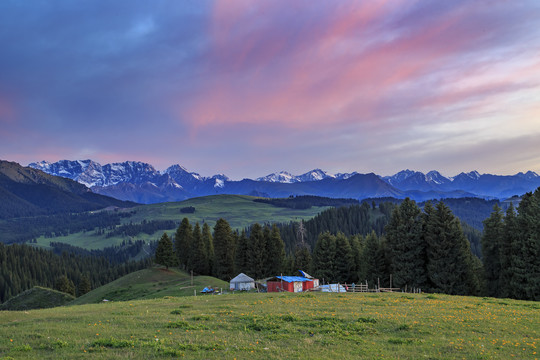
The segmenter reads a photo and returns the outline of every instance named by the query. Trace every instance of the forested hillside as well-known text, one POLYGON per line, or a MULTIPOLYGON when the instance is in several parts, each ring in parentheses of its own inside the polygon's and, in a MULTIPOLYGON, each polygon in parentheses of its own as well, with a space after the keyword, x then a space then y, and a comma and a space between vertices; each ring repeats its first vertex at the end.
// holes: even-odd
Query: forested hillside
POLYGON ((140 262, 128 261, 120 263, 114 263, 101 256, 85 256, 64 252, 60 255, 56 254, 51 251, 40 249, 26 245, 13 244, 8 246, 0 243, 0 303, 13 296, 36 285, 57 289, 68 292, 72 289, 74 295, 102 285, 133 271, 147 267, 151 263, 149 258, 140 262))

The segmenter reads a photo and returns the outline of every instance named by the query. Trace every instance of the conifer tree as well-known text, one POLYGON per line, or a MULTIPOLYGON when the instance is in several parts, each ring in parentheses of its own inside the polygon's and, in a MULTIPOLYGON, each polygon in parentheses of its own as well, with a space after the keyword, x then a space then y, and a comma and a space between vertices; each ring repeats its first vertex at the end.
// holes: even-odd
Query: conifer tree
POLYGON ((57 279, 57 280, 55 284, 55 289, 62 292, 75 296, 75 287, 73 281, 70 279, 65 275, 64 275, 57 279))
POLYGON ((172 266, 176 266, 176 258, 174 253, 172 241, 166 233, 164 233, 158 242, 155 252, 155 262, 166 267, 166 269, 172 266))
POLYGON ((209 274, 213 274, 214 253, 214 249, 213 240, 210 227, 207 223, 203 223, 202 234, 202 238, 205 245, 208 261, 208 272, 209 274))
POLYGON ((283 271, 283 267, 285 259, 285 254, 284 243, 280 235, 278 227, 274 224, 270 230, 269 237, 266 242, 266 257, 265 276, 275 276, 283 271))
POLYGON ((325 232, 320 234, 315 246, 312 257, 312 267, 314 274, 314 276, 328 283, 336 281, 336 265, 335 261, 336 247, 336 238, 328 232, 325 232))
POLYGON ((376 286, 379 284, 383 287, 387 285, 388 271, 388 261, 386 255, 386 242, 384 238, 379 238, 373 230, 371 233, 366 236, 365 241, 364 250, 362 256, 364 266, 363 268, 364 272, 360 274, 360 282, 367 280, 370 287, 376 286))
POLYGON ((540 300, 540 198, 540 188, 533 193, 527 193, 523 196, 518 208, 517 222, 519 229, 514 256, 514 270, 517 289, 517 298, 521 299, 540 300))
POLYGON ((214 260, 215 276, 223 280, 230 280, 234 275, 234 248, 235 244, 234 239, 234 235, 228 222, 224 219, 220 218, 214 227, 214 234, 213 238, 214 242, 214 252, 215 256, 214 260))
POLYGON ((200 225, 196 222, 193 232, 193 267, 193 271, 199 274, 208 275, 210 274, 209 269, 209 263, 206 245, 202 236, 200 225))
POLYGON ((495 203, 491 216, 484 221, 484 229, 482 239, 482 254, 484 262, 484 274, 486 282, 487 291, 487 295, 494 297, 500 296, 501 292, 500 285, 501 273, 502 267, 501 269, 500 249, 503 242, 504 229, 502 209, 495 203))
POLYGON ((311 253, 309 249, 306 244, 302 245, 303 244, 298 244, 295 249, 294 256, 293 269, 290 271, 295 272, 298 270, 302 270, 310 274, 312 270, 312 258, 311 253))
POLYGON ((250 230, 249 240, 247 250, 247 268, 251 276, 256 279, 262 278, 265 275, 263 259, 264 260, 265 240, 264 236, 263 229, 259 223, 255 223, 250 230))
POLYGON ((414 201, 406 198, 400 205, 393 210, 390 220, 385 229, 388 248, 391 265, 391 273, 393 277, 393 285, 400 288, 407 286, 410 288, 425 288, 427 279, 426 274, 426 248, 424 239, 422 235, 422 230, 421 211, 414 201))
POLYGON ((359 281, 360 278, 359 275, 362 270, 363 265, 362 258, 362 254, 363 248, 362 246, 363 240, 361 235, 354 235, 349 238, 349 241, 353 258, 353 269, 351 270, 352 274, 352 281, 355 282, 359 281))
POLYGON ((236 245, 235 260, 235 267, 237 272, 245 273, 245 274, 249 275, 248 260, 248 251, 249 241, 246 234, 245 230, 242 230, 238 241, 236 245))
POLYGON ((78 296, 81 296, 91 291, 92 289, 91 283, 89 278, 86 274, 82 276, 78 287, 78 296))
POLYGON ((348 239, 343 233, 339 232, 336 236, 335 264, 336 272, 336 277, 337 281, 350 283, 354 280, 353 275, 354 264, 353 253, 348 239))
POLYGON ((501 237, 501 242, 499 250, 499 255, 501 271, 500 273, 499 286, 500 287, 499 296, 504 298, 511 297, 515 298, 518 284, 514 275, 514 254, 519 252, 518 240, 519 232, 515 209, 512 202, 506 211, 504 221, 503 233, 501 237))
POLYGON ((478 281, 474 270, 474 266, 469 244, 463 233, 459 220, 455 217, 447 206, 443 202, 439 202, 436 206, 435 211, 429 216, 425 236, 427 248, 427 267, 429 279, 434 289, 432 290, 448 294, 469 295, 478 293, 478 281))
POLYGON ((176 232, 175 237, 175 247, 176 253, 178 260, 179 266, 183 269, 188 270, 192 270, 192 254, 193 240, 192 227, 187 218, 184 218, 181 223, 176 232))

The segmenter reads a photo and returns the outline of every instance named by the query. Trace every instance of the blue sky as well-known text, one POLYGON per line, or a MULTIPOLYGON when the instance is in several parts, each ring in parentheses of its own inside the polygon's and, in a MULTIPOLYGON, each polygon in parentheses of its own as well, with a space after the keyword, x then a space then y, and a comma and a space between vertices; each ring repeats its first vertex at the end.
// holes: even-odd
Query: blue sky
POLYGON ((332 172, 374 172, 385 176, 406 168, 422 171, 437 169, 447 176, 470 170, 503 174, 529 170, 540 171, 540 3, 536 1, 341 1, 337 2, 289 1, 36 1, 0 1, 0 158, 25 164, 39 160, 90 159, 103 163, 137 160, 148 162, 160 170, 177 163, 204 175, 223 173, 234 179, 262 176, 282 169, 297 174, 317 167, 332 172))

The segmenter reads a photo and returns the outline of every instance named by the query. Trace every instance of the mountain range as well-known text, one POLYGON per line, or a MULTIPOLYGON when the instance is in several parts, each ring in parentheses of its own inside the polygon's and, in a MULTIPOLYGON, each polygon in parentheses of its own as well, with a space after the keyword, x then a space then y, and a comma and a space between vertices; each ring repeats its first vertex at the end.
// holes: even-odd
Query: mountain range
POLYGON ((16 163, 0 160, 0 219, 53 214, 78 212, 96 210, 108 207, 128 207, 136 204, 94 193, 86 186, 68 178, 50 175, 38 170, 28 167, 23 167, 16 163))
POLYGON ((183 200, 194 197, 218 194, 237 194, 270 197, 287 197, 293 195, 313 195, 331 197, 361 199, 375 197, 411 198, 417 201, 432 199, 469 197, 496 198, 502 199, 517 195, 521 195, 540 186, 540 176, 532 171, 507 176, 487 174, 480 174, 476 171, 461 173, 453 177, 445 177, 437 171, 431 171, 426 174, 417 171, 403 170, 392 176, 381 176, 371 173, 367 174, 349 173, 330 174, 320 169, 315 169, 301 175, 293 175, 284 171, 267 175, 254 180, 246 179, 235 181, 222 174, 206 177, 190 171, 179 165, 172 165, 164 171, 159 171, 147 163, 132 161, 102 165, 91 160, 63 160, 53 163, 43 161, 29 164, 30 168, 37 169, 49 174, 69 178, 89 187, 95 193, 140 203, 153 203, 183 200))

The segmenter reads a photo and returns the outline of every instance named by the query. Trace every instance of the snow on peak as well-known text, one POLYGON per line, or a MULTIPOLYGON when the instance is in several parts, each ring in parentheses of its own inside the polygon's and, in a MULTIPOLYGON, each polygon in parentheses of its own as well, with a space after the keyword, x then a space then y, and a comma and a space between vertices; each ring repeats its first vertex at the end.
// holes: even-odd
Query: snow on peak
POLYGON ((273 173, 266 176, 257 178, 256 181, 274 182, 283 183, 293 183, 298 182, 298 179, 293 175, 285 171, 282 171, 278 173, 273 173))
POLYGON ((216 179, 215 180, 214 188, 223 188, 225 187, 224 180, 220 178, 214 177, 212 177, 216 179))

